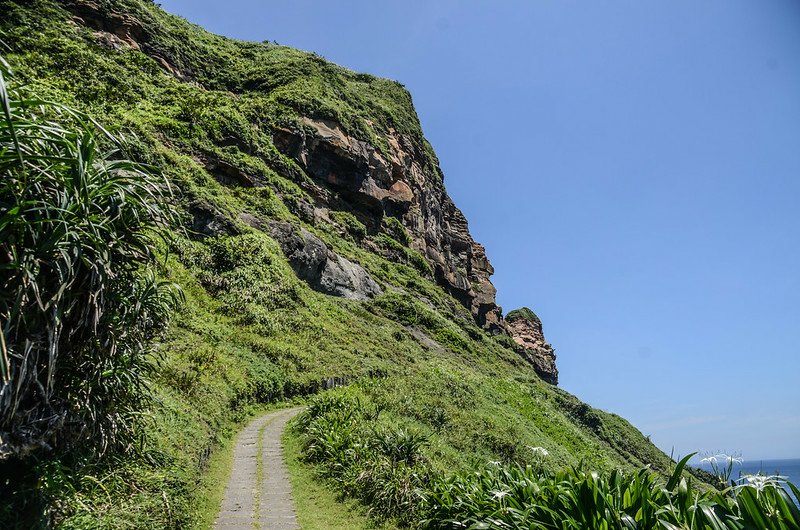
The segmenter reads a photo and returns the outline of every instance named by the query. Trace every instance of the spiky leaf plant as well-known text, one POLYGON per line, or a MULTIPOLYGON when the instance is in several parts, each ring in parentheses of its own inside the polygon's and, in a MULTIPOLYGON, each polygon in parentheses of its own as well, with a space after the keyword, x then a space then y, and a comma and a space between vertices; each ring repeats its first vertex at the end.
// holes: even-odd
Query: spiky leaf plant
POLYGON ((12 70, 0 56, 0 296, 0 458, 27 453, 38 448, 65 447, 90 441, 93 448, 102 452, 112 444, 129 445, 133 438, 130 419, 143 395, 143 378, 149 364, 145 354, 147 338, 164 323, 179 295, 172 285, 157 281, 152 270, 155 263, 154 238, 164 235, 169 218, 164 204, 169 192, 165 181, 148 168, 123 158, 119 141, 85 115, 62 105, 43 101, 7 86, 12 70))

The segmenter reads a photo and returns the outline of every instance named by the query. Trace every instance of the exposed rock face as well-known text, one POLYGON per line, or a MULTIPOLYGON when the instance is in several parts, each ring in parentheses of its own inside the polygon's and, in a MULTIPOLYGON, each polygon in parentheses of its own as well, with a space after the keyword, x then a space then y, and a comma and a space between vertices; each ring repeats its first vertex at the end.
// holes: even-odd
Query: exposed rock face
POLYGON ((172 62, 169 57, 148 45, 148 38, 146 25, 141 21, 131 14, 119 10, 119 6, 112 2, 97 0, 64 0, 64 7, 72 13, 75 22, 96 30, 93 35, 99 44, 115 50, 122 50, 130 48, 143 51, 153 58, 165 70, 179 79, 184 80, 189 79, 172 62))
POLYGON ((333 207, 350 209, 372 227, 379 227, 384 216, 397 217, 409 233, 411 240, 410 246, 421 253, 431 264, 436 281, 471 311, 478 324, 494 333, 503 331, 502 311, 495 303, 496 290, 489 279, 494 271, 485 254, 484 247, 474 241, 469 232, 466 219, 447 194, 442 181, 443 176, 436 161, 427 156, 420 139, 390 131, 386 136, 390 148, 382 152, 369 143, 349 136, 337 122, 304 118, 303 127, 296 130, 278 129, 274 134, 274 141, 279 150, 296 161, 317 185, 314 191, 319 208, 333 207))
POLYGON ((506 317, 506 328, 517 345, 517 351, 532 365, 539 376, 547 382, 554 385, 558 385, 558 371, 556 365, 556 355, 551 345, 545 341, 542 329, 542 324, 539 318, 527 307, 510 312, 506 317))
POLYGON ((140 49, 139 41, 144 33, 142 23, 130 14, 114 11, 104 10, 99 1, 93 0, 69 0, 64 4, 74 15, 78 22, 97 30, 95 37, 107 46, 118 49, 128 47, 140 49))
POLYGON ((363 300, 382 294, 380 287, 362 267, 332 252, 323 241, 307 231, 285 222, 274 222, 269 225, 268 230, 274 239, 278 242, 296 274, 314 289, 321 292, 350 299, 363 300))

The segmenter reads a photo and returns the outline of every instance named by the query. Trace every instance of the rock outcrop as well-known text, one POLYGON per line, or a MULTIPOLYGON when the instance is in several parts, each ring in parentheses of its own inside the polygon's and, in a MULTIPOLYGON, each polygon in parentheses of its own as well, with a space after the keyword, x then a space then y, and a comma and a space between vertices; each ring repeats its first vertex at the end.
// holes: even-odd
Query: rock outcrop
POLYGON ((316 196, 317 208, 349 209, 373 229, 380 227, 384 215, 398 218, 410 236, 409 246, 423 255, 432 267, 435 280, 470 311, 479 325, 494 333, 503 332, 502 313, 495 301, 496 290, 489 279, 494 271, 481 245, 474 241, 469 232, 466 218, 449 197, 443 185, 443 176, 436 160, 426 152, 421 139, 391 130, 386 134, 388 149, 379 150, 369 143, 347 134, 340 124, 332 121, 305 118, 301 127, 293 129, 281 128, 274 131, 274 143, 282 153, 292 158, 316 184, 312 191, 316 196))
POLYGON ((558 385, 558 371, 556 365, 556 355, 551 345, 545 341, 541 322, 537 315, 527 307, 509 312, 505 319, 507 330, 516 343, 518 352, 532 365, 539 376, 547 382, 554 385, 558 385))
POLYGON ((306 230, 298 228, 287 222, 275 222, 269 224, 268 231, 279 244, 296 274, 314 289, 321 292, 350 299, 363 300, 382 294, 381 288, 361 266, 342 257, 330 250, 324 242, 306 230))

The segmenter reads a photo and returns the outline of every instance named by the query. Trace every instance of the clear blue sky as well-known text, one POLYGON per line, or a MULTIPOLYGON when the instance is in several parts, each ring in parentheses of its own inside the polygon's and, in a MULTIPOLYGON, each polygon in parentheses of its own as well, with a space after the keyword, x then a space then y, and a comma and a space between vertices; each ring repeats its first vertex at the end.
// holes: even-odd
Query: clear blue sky
POLYGON ((666 451, 740 451, 746 459, 800 457, 800 40, 800 3, 795 0, 513 1, 346 1, 166 0, 163 7, 222 35, 251 40, 269 40, 316 52, 343 66, 402 81, 411 91, 426 134, 440 157, 448 190, 469 220, 473 236, 484 244, 495 267, 499 301, 507 310, 527 304, 542 317, 546 334, 557 350, 562 387, 593 405, 625 416, 666 451))

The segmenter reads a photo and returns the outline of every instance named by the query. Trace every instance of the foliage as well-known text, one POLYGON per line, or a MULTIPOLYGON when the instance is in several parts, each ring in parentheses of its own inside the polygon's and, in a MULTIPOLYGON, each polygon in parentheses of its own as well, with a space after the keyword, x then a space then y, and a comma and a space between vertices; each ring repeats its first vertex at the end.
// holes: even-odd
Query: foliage
POLYGON ((146 341, 164 324, 179 296, 173 284, 156 280, 154 273, 154 238, 163 234, 167 219, 165 183, 148 168, 120 157, 120 151, 103 151, 99 142, 119 146, 116 139, 76 110, 37 99, 5 85, 11 69, 0 57, 0 102, 4 114, 0 129, 0 244, 3 260, 0 276, 0 319, 2 326, 0 421, 3 442, 0 457, 24 453, 41 446, 54 445, 62 449, 71 444, 92 444, 103 452, 112 444, 132 444, 137 434, 131 431, 131 417, 140 409, 145 375, 148 369, 146 341))
POLYGON ((522 307, 524 308, 516 309, 511 311, 505 316, 505 320, 511 322, 520 319, 524 319, 535 323, 541 326, 541 322, 539 318, 533 311, 526 307, 522 307))
POLYGON ((412 239, 398 218, 389 216, 385 216, 382 221, 385 227, 386 232, 389 236, 403 245, 408 246, 412 239))
POLYGON ((733 471, 735 465, 741 465, 744 460, 740 457, 720 453, 705 456, 700 462, 709 464, 711 468, 711 473, 714 477, 717 487, 721 489, 725 488, 730 484, 733 471))
POLYGON ((333 211, 331 214, 332 219, 338 224, 344 227, 345 231, 357 241, 363 240, 367 234, 366 226, 355 217, 352 213, 344 211, 333 211))
POLYGON ((417 251, 409 248, 384 233, 381 233, 376 236, 375 240, 381 247, 389 252, 391 256, 396 257, 412 266, 417 272, 422 274, 427 277, 432 277, 433 273, 430 265, 424 257, 417 251))
MULTIPOLYGON (((625 530, 732 529, 800 529, 800 511, 789 496, 780 486, 770 485, 759 490, 749 485, 721 492, 697 489, 690 478, 681 477, 688 456, 678 463, 666 483, 644 468, 632 474, 614 471, 605 476, 575 468, 549 476, 538 475, 531 467, 492 465, 471 473, 456 474, 435 483, 424 499, 429 511, 422 527, 431 528, 561 529, 568 528, 601 528, 625 530)), ((795 501, 800 502, 800 493, 794 488, 795 501)))
POLYGON ((528 448, 527 463, 492 461, 488 465, 475 467, 473 462, 457 471, 438 469, 432 465, 430 448, 436 438, 410 426, 395 430, 387 427, 398 423, 394 407, 366 396, 355 387, 330 395, 323 395, 313 400, 298 420, 296 428, 303 442, 303 454, 306 461, 317 464, 321 475, 343 494, 364 501, 375 518, 395 520, 402 525, 430 528, 564 529, 602 528, 623 530, 688 529, 800 529, 800 512, 794 501, 800 502, 800 492, 792 485, 795 501, 770 477, 752 477, 746 483, 720 491, 695 486, 692 477, 683 473, 691 454, 675 464, 671 474, 663 478, 646 467, 629 473, 615 469, 607 473, 586 472, 579 466, 555 472, 548 470, 549 451, 540 446, 528 448))
POLYGON ((426 443, 426 437, 417 431, 387 426, 376 422, 379 412, 370 415, 357 400, 346 396, 323 396, 315 399, 298 420, 303 429, 303 453, 306 461, 321 464, 325 474, 343 494, 359 499, 369 506, 369 513, 378 519, 393 519, 403 524, 410 524, 419 517, 419 490, 427 484, 430 471, 421 449, 426 443))

